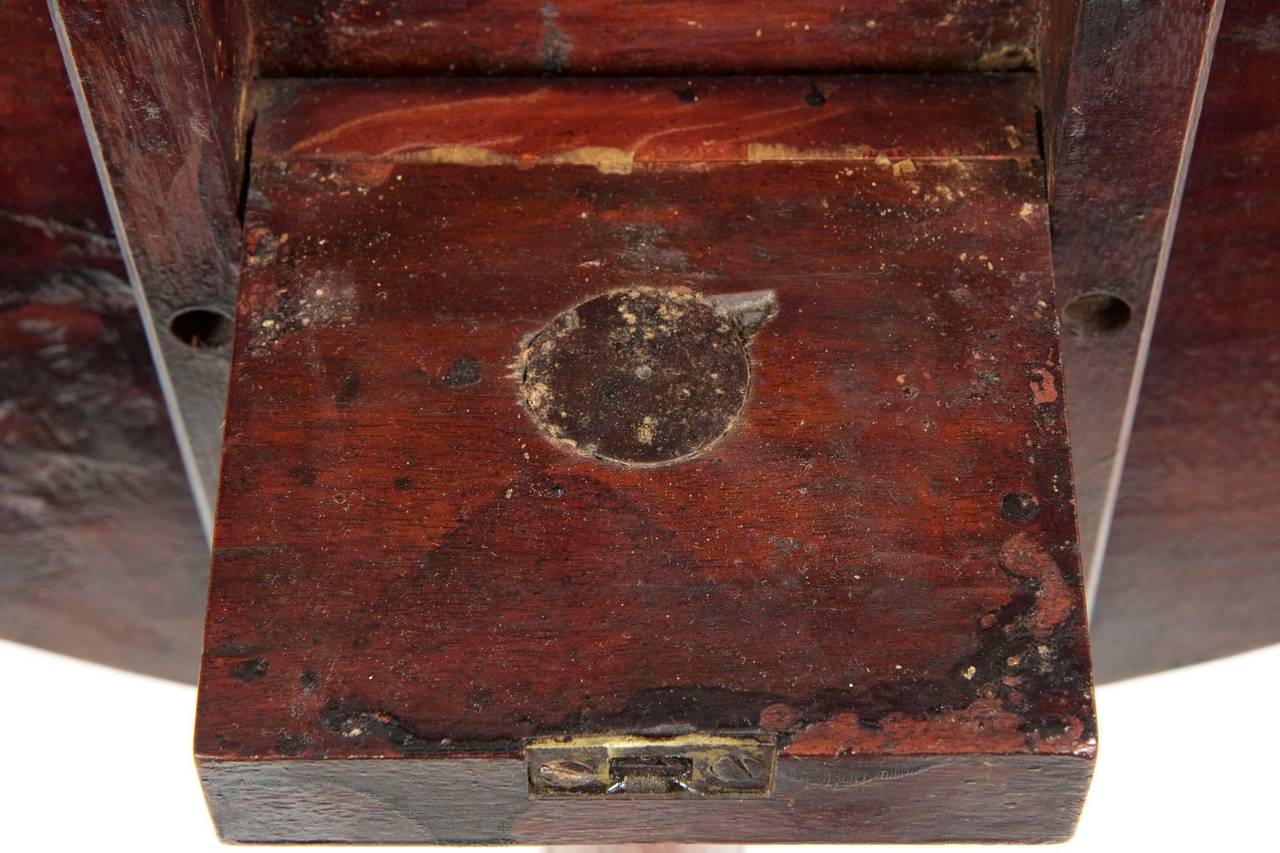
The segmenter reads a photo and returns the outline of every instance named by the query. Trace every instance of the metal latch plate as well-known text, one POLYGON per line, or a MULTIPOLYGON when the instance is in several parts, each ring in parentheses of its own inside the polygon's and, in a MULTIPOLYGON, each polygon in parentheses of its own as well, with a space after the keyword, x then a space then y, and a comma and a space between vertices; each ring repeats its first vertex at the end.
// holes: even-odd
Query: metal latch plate
POLYGON ((607 795, 744 797, 767 795, 771 789, 775 763, 776 746, 771 736, 736 736, 697 734, 663 737, 604 735, 541 738, 528 743, 525 752, 530 796, 560 796, 607 795))

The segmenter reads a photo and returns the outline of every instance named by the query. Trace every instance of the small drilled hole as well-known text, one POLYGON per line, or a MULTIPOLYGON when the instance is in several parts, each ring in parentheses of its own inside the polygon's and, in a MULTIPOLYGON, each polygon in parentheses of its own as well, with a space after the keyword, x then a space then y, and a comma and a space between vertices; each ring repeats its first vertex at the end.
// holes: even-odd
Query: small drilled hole
POLYGON ((1132 314, 1132 309, 1126 301, 1112 294, 1101 292, 1094 292, 1081 295, 1068 303, 1063 312, 1065 324, 1068 330, 1077 335, 1092 335, 1117 331, 1128 325, 1132 314))
POLYGON ((182 343, 193 348, 202 349, 224 348, 232 339, 234 323, 231 317, 223 311, 207 308, 193 308, 180 311, 171 317, 170 330, 174 337, 182 343))

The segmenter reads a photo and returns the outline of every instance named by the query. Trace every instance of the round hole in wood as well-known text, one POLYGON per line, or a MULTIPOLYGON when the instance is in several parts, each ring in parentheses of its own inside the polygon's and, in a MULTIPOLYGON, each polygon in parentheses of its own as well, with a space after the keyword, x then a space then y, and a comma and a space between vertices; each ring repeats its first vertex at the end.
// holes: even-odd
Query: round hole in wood
POLYGON ((527 342, 523 352, 521 396, 536 425, 551 442, 582 454, 627 465, 648 466, 678 462, 703 452, 733 427, 746 401, 751 376, 745 331, 737 318, 687 288, 634 288, 602 293, 561 314, 527 342))
POLYGON ((171 334, 183 344, 196 349, 212 349, 225 347, 232 341, 234 322, 228 314, 216 308, 190 308, 179 311, 172 316, 169 326, 171 334))
POLYGON ((1101 291, 1095 291, 1078 296, 1066 305, 1063 312, 1064 323, 1070 332, 1080 335, 1093 335, 1117 331, 1127 326, 1132 316, 1132 309, 1125 300, 1113 294, 1101 291))

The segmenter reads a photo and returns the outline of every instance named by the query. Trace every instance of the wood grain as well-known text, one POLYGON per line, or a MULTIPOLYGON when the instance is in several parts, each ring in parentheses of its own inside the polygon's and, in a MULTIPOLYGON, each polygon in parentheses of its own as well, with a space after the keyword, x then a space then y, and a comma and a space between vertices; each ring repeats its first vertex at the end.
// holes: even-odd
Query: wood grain
POLYGON ((699 98, 684 100, 666 81, 514 84, 508 97, 492 84, 382 83, 285 85, 259 114, 198 719, 197 752, 217 820, 228 839, 429 841, 736 840, 1052 839, 1069 833, 1092 767, 1094 724, 1041 168, 1033 146, 1009 144, 1035 125, 1024 82, 974 80, 975 97, 958 97, 956 81, 883 78, 834 82, 820 107, 804 102, 815 81, 691 82, 699 98), (566 309, 604 291, 641 286, 689 288, 708 297, 772 290, 778 313, 751 338, 751 386, 739 423, 713 445, 680 464, 641 468, 594 460, 545 439, 518 401, 522 342, 566 309), (728 799, 685 811, 651 803, 603 806, 573 797, 531 806, 522 771, 502 782, 534 735, 682 730, 772 730, 795 783, 759 809, 728 799), (410 818, 381 822, 397 789, 418 774, 456 774, 423 797, 471 797, 473 820, 439 829, 410 818), (895 777, 917 774, 943 808, 857 781, 830 767, 853 754, 895 777), (296 819, 260 805, 253 789, 262 775, 294 777, 296 819), (972 794, 985 784, 1020 793, 978 816, 972 794), (867 821, 830 817, 887 801, 904 811, 867 821), (751 160, 751 144, 783 146, 790 156, 751 160), (337 806, 332 785, 366 792, 337 806), (1021 786, 1036 772, 1055 784, 1021 786), (573 123, 579 135, 543 131, 573 123), (385 137, 388 110, 399 132, 385 137))
POLYGON ((1044 146, 1048 163, 1057 305, 1067 319, 1077 301, 1095 294, 1115 301, 1124 321, 1093 330, 1064 321, 1063 360, 1072 389, 1070 414, 1080 505, 1081 543, 1092 590, 1096 588, 1142 373, 1203 93, 1222 9, 1221 0, 1168 3, 1123 3, 1112 0, 1047 0, 1040 48, 1044 98, 1044 146))
POLYGON ((1034 45, 1040 0, 813 0, 803 3, 714 0, 659 0, 642 3, 613 0, 487 0, 466 3, 413 0, 374 4, 345 0, 250 0, 254 32, 265 76, 468 76, 714 74, 879 71, 956 71, 1029 69, 1035 66, 1034 45))
POLYGON ((268 842, 283 837, 371 843, 488 844, 528 843, 529 838, 557 844, 638 844, 641 840, 684 844, 735 839, 755 843, 807 841, 819 837, 855 842, 1036 842, 1065 840, 1072 832, 1088 782, 1077 766, 1030 756, 898 759, 850 756, 824 760, 780 759, 776 795, 748 802, 709 799, 662 803, 657 801, 599 802, 528 798, 523 791, 524 762, 507 759, 476 761, 295 761, 204 764, 200 771, 222 837, 268 842), (269 814, 261 807, 266 801, 276 806, 269 814))
POLYGON ((237 210, 243 174, 244 140, 249 121, 247 86, 252 72, 246 14, 238 0, 187 3, 180 0, 133 4, 98 1, 68 3, 52 0, 51 6, 105 188, 131 282, 141 296, 142 315, 201 519, 208 525, 212 515, 229 352, 223 335, 209 339, 210 346, 195 346, 170 331, 172 319, 182 310, 197 309, 228 317, 233 307, 241 239, 237 210))
POLYGON ((1274 521, 1280 513, 1275 483, 1280 482, 1280 295, 1280 167, 1280 13, 1270 2, 1231 0, 1225 12, 1134 429, 1095 616, 1099 675, 1116 679, 1198 662, 1280 641, 1280 534, 1274 521))
POLYGON ((1034 115, 1035 81, 1027 75, 898 76, 892 77, 695 78, 670 81, 654 79, 536 81, 387 80, 383 81, 308 80, 266 81, 258 91, 260 109, 272 111, 273 122, 263 123, 254 137, 258 158, 272 158, 531 165, 579 160, 618 172, 636 166, 689 162, 715 163, 892 158, 1038 158, 1034 115), (922 100, 928 104, 931 122, 922 125, 909 120, 922 100), (494 109, 499 104, 516 104, 520 109, 494 109))
POLYGON ((20 0, 0 9, 0 637, 155 675, 195 680, 208 557, 109 219, 45 4, 20 0))

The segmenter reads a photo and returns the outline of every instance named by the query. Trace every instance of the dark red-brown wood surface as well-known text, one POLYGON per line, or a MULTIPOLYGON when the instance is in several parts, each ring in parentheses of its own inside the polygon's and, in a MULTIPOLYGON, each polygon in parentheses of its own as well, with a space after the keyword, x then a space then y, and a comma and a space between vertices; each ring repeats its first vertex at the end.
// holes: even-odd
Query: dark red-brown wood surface
POLYGON ((1028 76, 964 75, 885 78, 714 78, 690 80, 566 80, 551 88, 541 81, 271 81, 261 98, 274 117, 260 127, 254 140, 259 158, 291 158, 530 165, 578 159, 615 171, 648 164, 788 161, 928 157, 1037 159, 1035 119, 1030 106, 1034 82, 1028 76), (914 121, 924 102, 932 119, 928 125, 914 121))
POLYGON ((1280 641, 1280 391, 1280 9, 1265 0, 1232 0, 1227 4, 1153 341, 1095 613, 1099 673, 1107 680, 1152 672, 1280 641))
POLYGON ((1122 300, 1096 329, 1064 327, 1063 361, 1072 390, 1070 416, 1080 510, 1081 543, 1091 588, 1095 588, 1125 451, 1152 319, 1177 216, 1177 209, 1223 0, 1127 4, 1113 0, 1046 0, 1041 45, 1045 155, 1048 159, 1057 304, 1068 315, 1078 299, 1097 294, 1122 300))
POLYGON ((355 839, 368 843, 478 844, 547 843, 606 845, 659 841, 683 844, 730 839, 758 843, 834 838, 855 842, 1026 841, 1060 840, 1070 833, 1089 779, 1077 769, 1034 756, 1010 756, 893 758, 849 756, 825 760, 779 760, 772 797, 749 800, 584 800, 568 798, 531 800, 527 793, 524 761, 498 758, 480 761, 404 761, 356 760, 340 761, 220 762, 201 766, 201 774, 223 837, 256 842, 284 838, 355 839))
POLYGON ((204 604, 207 554, 137 313, 44 2, 17 0, 0 9, 0 637, 153 674, 194 680, 199 657, 199 630, 204 604))
POLYGON ((214 814, 226 838, 317 840, 1047 839, 1070 833, 1090 773, 1094 728, 1043 188, 1029 80, 1005 78, 511 84, 424 82, 280 84, 263 99, 255 152, 196 742, 214 814), (752 387, 739 423, 700 456, 674 465, 639 469, 593 460, 544 440, 519 403, 521 341, 575 303, 612 288, 680 286, 711 295, 772 289, 779 311, 752 339, 752 387), (774 799, 614 806, 576 798, 529 801, 518 759, 529 736, 576 732, 637 732, 670 729, 776 731, 784 764, 774 799), (420 804, 469 799, 469 822, 379 821, 423 775, 420 804), (920 799, 874 784, 912 774, 920 799), (263 804, 261 779, 281 792, 293 814, 263 804))
POLYGON ((106 189, 131 279, 144 301, 143 321, 150 329, 156 362, 201 514, 207 522, 212 513, 229 356, 226 335, 180 337, 170 332, 173 317, 192 308, 208 312, 209 323, 232 312, 241 241, 237 211, 243 172, 245 130, 248 124, 247 85, 251 72, 247 16, 239 0, 162 0, 146 3, 51 1, 55 26, 60 28, 69 70, 81 94, 85 122, 106 180, 106 189), (211 345, 193 347, 192 339, 211 345))
POLYGON ((264 75, 273 76, 459 76, 706 74, 877 71, 941 71, 1024 69, 1035 67, 1034 45, 1040 2, 1036 0, 812 0, 803 3, 761 0, 662 0, 639 3, 626 0, 481 0, 467 3, 420 0, 369 3, 358 0, 248 0, 264 75))

